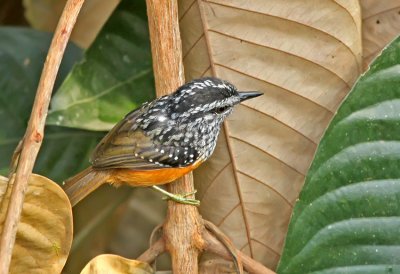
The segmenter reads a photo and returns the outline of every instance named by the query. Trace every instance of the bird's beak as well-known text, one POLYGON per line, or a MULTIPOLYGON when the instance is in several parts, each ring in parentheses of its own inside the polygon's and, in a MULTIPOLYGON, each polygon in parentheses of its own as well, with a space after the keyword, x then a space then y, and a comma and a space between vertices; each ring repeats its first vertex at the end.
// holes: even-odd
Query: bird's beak
POLYGON ((257 97, 263 94, 263 93, 255 91, 250 91, 248 92, 239 92, 239 97, 241 102, 249 99, 257 97))

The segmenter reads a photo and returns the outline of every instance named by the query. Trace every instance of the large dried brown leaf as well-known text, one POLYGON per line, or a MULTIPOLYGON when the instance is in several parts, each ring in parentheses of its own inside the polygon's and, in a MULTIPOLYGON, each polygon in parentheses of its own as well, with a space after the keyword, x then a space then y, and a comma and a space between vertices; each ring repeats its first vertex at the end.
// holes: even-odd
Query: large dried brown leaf
MULTIPOLYGON (((107 20, 110 15, 120 1, 121 0, 109 0, 105 1, 99 0, 87 0, 84 4, 78 18, 71 35, 71 40, 83 48, 87 48, 93 41, 103 25, 107 20)), ((66 2, 66 0, 22 0, 25 8, 25 17, 34 28, 45 31, 54 31, 66 2)))
POLYGON ((186 80, 207 75, 212 75, 231 81, 242 90, 261 90, 265 95, 240 105, 225 124, 213 157, 195 172, 195 180, 202 202, 201 211, 204 217, 217 225, 231 237, 238 248, 270 267, 275 267, 279 258, 293 204, 297 197, 317 144, 333 113, 358 76, 361 70, 361 50, 360 9, 357 1, 306 1, 256 0, 252 1, 232 0, 215 0, 209 1, 179 0, 180 20, 186 80))
MULTIPOLYGON (((57 184, 46 178, 38 175, 33 174, 29 180, 29 186, 25 198, 21 218, 18 227, 15 245, 13 250, 10 273, 60 273, 65 263, 71 247, 73 230, 71 205, 68 198, 64 192, 57 184)), ((8 182, 7 178, 0 176, 0 197, 2 205, 0 212, 0 232, 5 219, 6 207, 9 203, 10 189, 6 192, 8 182)))
POLYGON ((135 274, 150 274, 154 273, 150 266, 146 263, 134 260, 130 260, 116 255, 108 254, 104 254, 96 257, 89 262, 81 272, 81 274, 101 274, 105 273, 110 274, 124 274, 128 273, 135 274))
POLYGON ((364 68, 366 68, 369 64, 379 53, 383 48, 387 44, 400 34, 400 0, 387 0, 383 1, 369 0, 361 0, 360 3, 362 10, 362 14, 363 26, 362 30, 363 38, 363 60, 364 68))
POLYGON ((209 259, 209 260, 202 258, 202 260, 199 266, 199 273, 202 274, 237 274, 237 270, 236 270, 233 262, 224 260, 222 259, 209 259))

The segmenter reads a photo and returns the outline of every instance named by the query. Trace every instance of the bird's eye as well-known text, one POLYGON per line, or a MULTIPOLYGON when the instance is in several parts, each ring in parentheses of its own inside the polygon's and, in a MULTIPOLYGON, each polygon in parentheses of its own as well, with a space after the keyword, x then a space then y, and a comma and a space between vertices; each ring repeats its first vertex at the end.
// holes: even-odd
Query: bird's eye
POLYGON ((220 106, 222 107, 218 107, 214 109, 214 112, 218 114, 222 114, 223 113, 230 108, 228 107, 230 106, 220 106))

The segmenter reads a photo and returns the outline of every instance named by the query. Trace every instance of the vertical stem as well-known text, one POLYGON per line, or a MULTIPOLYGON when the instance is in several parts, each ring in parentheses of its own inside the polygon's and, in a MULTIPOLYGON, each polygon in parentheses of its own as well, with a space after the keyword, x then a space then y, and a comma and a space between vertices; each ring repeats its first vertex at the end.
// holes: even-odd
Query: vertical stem
MULTIPOLYGON (((168 208, 167 217, 164 226, 164 234, 167 250, 171 253, 173 272, 175 274, 198 273, 198 258, 199 254, 204 248, 205 244, 202 235, 203 228, 204 228, 202 219, 198 212, 197 207, 173 202, 174 201, 168 201, 168 208)), ((181 179, 169 185, 169 191, 173 193, 189 193, 194 190, 192 173, 185 176, 181 179)))
POLYGON ((28 184, 28 179, 31 173, 44 136, 44 127, 52 91, 61 60, 71 33, 73 27, 84 0, 68 0, 60 19, 50 47, 39 83, 31 115, 24 138, 20 158, 16 170, 15 180, 13 186, 0 241, 0 274, 8 274, 11 260, 12 251, 14 246, 17 228, 21 213, 25 194, 28 184))
POLYGON ((178 15, 177 0, 163 1, 165 0, 146 0, 150 35, 153 64, 153 68, 155 77, 156 91, 158 96, 162 96, 173 92, 180 86, 184 84, 184 71, 182 59, 182 54, 178 15))
MULTIPOLYGON (((154 70, 157 95, 161 96, 172 92, 184 83, 184 75, 182 59, 182 54, 178 15, 177 0, 146 0, 148 17, 154 70)), ((177 274, 198 273, 198 256, 201 249, 203 249, 204 243, 201 232, 203 227, 201 218, 196 207, 188 205, 184 205, 169 201, 167 216, 164 226, 164 233, 166 248, 171 253, 172 261, 173 273, 177 274)), ((191 175, 186 175, 181 179, 173 183, 169 184, 169 191, 173 193, 188 193, 194 190, 193 180, 191 175)))

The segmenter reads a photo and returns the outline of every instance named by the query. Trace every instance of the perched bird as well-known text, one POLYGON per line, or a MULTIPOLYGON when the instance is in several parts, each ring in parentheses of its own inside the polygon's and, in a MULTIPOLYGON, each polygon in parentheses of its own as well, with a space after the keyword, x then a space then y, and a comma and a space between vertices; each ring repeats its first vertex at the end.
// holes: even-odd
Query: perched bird
MULTIPOLYGON (((120 184, 127 184, 133 186, 152 186, 169 183, 193 170, 210 157, 214 150, 222 122, 232 111, 234 106, 245 100, 261 95, 259 92, 239 92, 233 84, 217 78, 208 77, 191 81, 177 89, 174 93, 144 104, 139 108, 131 112, 108 133, 97 146, 91 158, 91 166, 65 182, 64 188, 73 206, 103 183, 120 184)), ((198 204, 198 201, 169 193, 157 188, 172 199, 183 203, 198 204)))

